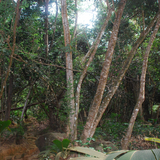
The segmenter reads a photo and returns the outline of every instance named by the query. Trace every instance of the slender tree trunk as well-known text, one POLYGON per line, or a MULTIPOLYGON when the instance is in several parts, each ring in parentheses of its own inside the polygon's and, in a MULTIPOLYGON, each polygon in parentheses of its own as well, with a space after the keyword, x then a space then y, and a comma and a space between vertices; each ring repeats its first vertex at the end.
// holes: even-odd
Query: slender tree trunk
MULTIPOLYGON (((4 68, 4 58, 0 58, 0 73, 1 85, 1 89, 2 87, 3 83, 2 85, 4 74, 3 72, 4 68)), ((5 110, 4 109, 4 94, 2 94, 1 103, 1 111, 5 110)), ((4 118, 3 113, 1 116, 2 121, 4 118)))
POLYGON ((119 72, 118 76, 115 79, 111 85, 111 86, 107 95, 103 100, 97 114, 96 121, 95 119, 93 130, 92 128, 92 133, 91 137, 92 137, 99 122, 102 117, 102 116, 106 109, 109 104, 109 103, 119 86, 127 70, 128 69, 131 62, 135 54, 137 49, 139 46, 143 41, 146 37, 151 29, 155 23, 157 19, 157 17, 159 13, 160 12, 158 12, 150 24, 145 31, 146 32, 141 33, 140 37, 138 39, 133 46, 127 58, 123 64, 123 65, 120 71, 119 72))
POLYGON ((46 48, 45 49, 46 53, 46 57, 48 57, 48 6, 49 0, 45 0, 45 42, 46 48))
POLYGON ((82 139, 84 143, 85 142, 87 138, 92 137, 93 133, 92 134, 92 130, 94 126, 94 122, 96 119, 97 114, 100 106, 101 102, 105 87, 107 80, 110 67, 112 59, 112 57, 114 50, 117 39, 117 37, 119 29, 121 19, 126 2, 126 0, 121 0, 119 3, 118 12, 117 10, 116 16, 113 27, 112 33, 110 38, 110 42, 109 43, 107 52, 105 57, 105 61, 104 61, 102 69, 98 86, 95 97, 94 98, 92 105, 90 108, 89 113, 86 124, 84 128, 83 132, 81 136, 81 140, 82 139))
POLYGON ((77 4, 77 0, 75 0, 75 24, 74 31, 72 39, 76 38, 77 26, 78 17, 77 4))
POLYGON ((32 84, 27 95, 25 103, 23 109, 21 116, 21 120, 22 122, 23 118, 27 105, 30 94, 33 87, 33 84, 32 84))
POLYGON ((66 54, 65 52, 66 58, 66 70, 67 88, 67 94, 69 99, 68 100, 68 107, 71 111, 70 110, 69 121, 69 125, 68 129, 67 134, 70 135, 70 139, 73 140, 74 140, 75 135, 76 131, 74 127, 75 125, 75 121, 74 117, 75 113, 74 98, 73 78, 73 69, 72 56, 72 52, 70 50, 70 33, 68 20, 67 13, 67 7, 66 0, 61 0, 61 4, 62 20, 64 33, 64 37, 65 45, 67 49, 66 54))
POLYGON ((159 13, 158 19, 156 25, 152 34, 145 53, 143 63, 141 76, 140 83, 140 87, 139 96, 136 104, 131 117, 127 132, 126 133, 124 140, 122 144, 122 149, 127 149, 128 147, 129 142, 132 132, 133 128, 137 115, 139 111, 142 106, 143 101, 144 103, 145 95, 145 82, 147 67, 148 59, 150 51, 152 45, 159 28, 160 24, 160 15, 159 13))
POLYGON ((19 10, 20 0, 18 0, 17 3, 16 10, 16 14, 14 26, 13 31, 13 46, 11 47, 9 43, 9 36, 7 42, 9 47, 11 51, 10 60, 9 59, 9 64, 5 78, 3 82, 0 94, 0 99, 1 99, 4 89, 6 85, 6 82, 8 78, 10 71, 10 69, 12 65, 13 56, 15 51, 16 41, 16 30, 19 19, 19 10))
MULTIPOLYGON (((80 96, 81 86, 84 78, 87 72, 87 70, 89 66, 93 60, 95 54, 99 45, 101 39, 107 25, 111 16, 112 10, 110 9, 107 15, 109 15, 106 18, 106 19, 102 27, 101 26, 101 30, 97 36, 96 40, 95 41, 89 50, 91 51, 94 48, 88 61, 84 68, 79 80, 76 92, 76 112, 75 116, 76 122, 76 126, 74 127, 77 127, 78 119, 79 108, 80 96)), ((75 138, 76 140, 76 137, 75 138)))
POLYGON ((9 120, 10 116, 10 114, 12 103, 13 87, 13 74, 10 74, 9 84, 7 98, 7 102, 5 114, 5 119, 6 121, 9 120))

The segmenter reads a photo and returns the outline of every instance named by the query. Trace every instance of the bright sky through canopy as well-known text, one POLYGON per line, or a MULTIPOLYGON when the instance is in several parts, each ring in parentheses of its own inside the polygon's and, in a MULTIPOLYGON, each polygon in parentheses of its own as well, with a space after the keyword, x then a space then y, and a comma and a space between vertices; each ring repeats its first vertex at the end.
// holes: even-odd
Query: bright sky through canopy
MULTIPOLYGON (((94 27, 93 26, 93 22, 96 18, 97 13, 95 8, 93 4, 93 0, 86 0, 82 2, 80 2, 80 7, 78 4, 78 24, 85 25, 89 27, 90 28, 94 27)), ((55 2, 54 4, 53 2, 50 7, 49 5, 49 10, 50 12, 55 14, 56 8, 55 2)), ((17 2, 17 0, 13 0, 16 2, 17 2)))
MULTIPOLYGON (((86 25, 90 28, 94 27, 93 26, 93 22, 96 18, 97 13, 93 4, 93 0, 85 0, 84 2, 80 2, 80 5, 78 5, 78 24, 85 25, 86 25)), ((55 12, 56 8, 55 3, 52 3, 49 8, 49 10, 52 14, 54 13, 55 15, 55 12)))
POLYGON ((93 21, 95 20, 97 13, 93 4, 93 1, 89 0, 87 0, 85 1, 80 3, 80 7, 78 7, 78 24, 86 25, 90 28, 94 27, 93 26, 93 21))

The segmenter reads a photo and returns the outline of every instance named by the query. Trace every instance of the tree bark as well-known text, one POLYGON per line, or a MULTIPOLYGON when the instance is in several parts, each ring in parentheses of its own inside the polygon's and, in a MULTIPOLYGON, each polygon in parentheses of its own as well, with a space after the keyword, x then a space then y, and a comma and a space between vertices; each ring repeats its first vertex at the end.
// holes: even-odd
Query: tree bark
POLYGON ((22 122, 25 111, 27 107, 28 100, 32 89, 33 88, 33 84, 32 84, 27 95, 26 99, 22 112, 21 116, 21 120, 22 122))
POLYGON ((131 136, 135 121, 139 111, 142 106, 143 101, 144 103, 145 95, 145 82, 147 67, 148 59, 151 48, 152 45, 159 28, 160 24, 160 15, 159 13, 158 19, 156 25, 152 34, 145 53, 143 63, 141 76, 140 83, 140 87, 139 96, 136 104, 133 111, 129 124, 124 140, 122 144, 122 149, 124 149, 124 150, 128 148, 129 141, 131 136))
POLYGON ((67 133, 68 136, 70 136, 70 138, 73 142, 75 136, 76 130, 74 130, 75 122, 75 114, 74 97, 73 79, 73 69, 72 56, 72 52, 70 50, 70 33, 68 20, 67 13, 67 7, 66 0, 61 0, 61 4, 62 20, 64 33, 64 37, 65 45, 67 49, 66 54, 65 52, 66 58, 66 71, 67 87, 68 105, 69 110, 70 108, 69 121, 69 125, 67 133))
MULTIPOLYGON (((79 108, 80 96, 81 86, 84 78, 87 72, 87 70, 89 66, 93 60, 95 54, 99 45, 101 39, 107 25, 111 16, 112 11, 113 10, 109 9, 108 14, 108 16, 107 16, 105 21, 102 27, 101 26, 101 30, 97 36, 96 40, 95 41, 89 50, 91 51, 94 48, 88 61, 84 68, 79 80, 77 87, 76 94, 76 103, 75 101, 76 107, 76 112, 75 116, 76 122, 76 126, 74 127, 77 127, 78 119, 79 108)), ((77 137, 76 135, 75 140, 77 137)))
POLYGON ((117 37, 119 29, 121 19, 126 2, 126 0, 121 0, 119 3, 118 12, 117 10, 116 16, 113 27, 112 32, 109 43, 107 53, 106 51, 105 61, 104 61, 102 69, 98 86, 95 97, 94 98, 92 105, 90 108, 89 113, 86 124, 84 128, 83 132, 81 136, 82 141, 85 142, 86 142, 86 139, 93 136, 93 135, 92 131, 94 126, 94 122, 96 119, 97 114, 100 106, 101 102, 105 87, 107 80, 110 67, 112 59, 112 57, 114 50, 117 39, 117 37))
POLYGON ((155 23, 157 19, 159 12, 158 12, 150 24, 145 31, 146 32, 142 32, 140 36, 135 43, 132 48, 128 55, 128 56, 123 65, 120 71, 119 72, 118 76, 115 79, 111 85, 109 91, 107 95, 103 100, 97 114, 96 120, 95 120, 93 129, 92 130, 92 135, 91 135, 92 137, 94 133, 97 126, 99 122, 102 117, 102 116, 106 109, 109 104, 110 101, 114 95, 120 84, 125 74, 128 69, 131 62, 135 54, 137 49, 139 46, 143 41, 146 37, 151 29, 155 23))
POLYGON ((9 120, 10 116, 10 114, 12 103, 13 87, 13 74, 10 74, 9 84, 7 98, 7 102, 5 114, 5 119, 6 121, 9 120))

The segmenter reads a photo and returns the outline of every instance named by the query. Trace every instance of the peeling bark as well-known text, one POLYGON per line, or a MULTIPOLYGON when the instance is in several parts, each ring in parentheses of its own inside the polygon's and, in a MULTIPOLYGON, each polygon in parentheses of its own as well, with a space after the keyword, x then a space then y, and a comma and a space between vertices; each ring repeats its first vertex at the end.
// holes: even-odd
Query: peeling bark
POLYGON ((149 54, 154 40, 160 26, 160 15, 159 13, 158 19, 156 25, 152 34, 145 53, 142 67, 142 70, 140 82, 140 87, 139 96, 136 104, 133 111, 130 121, 126 134, 124 140, 122 144, 122 149, 124 149, 124 150, 128 148, 129 141, 131 136, 134 124, 139 111, 142 106, 143 101, 144 103, 145 97, 145 82, 147 67, 149 54))
POLYGON ((89 113, 86 124, 84 128, 83 132, 81 136, 82 141, 85 142, 87 138, 92 137, 93 133, 92 132, 94 126, 94 122, 96 118, 101 102, 105 87, 106 84, 109 71, 112 59, 112 57, 114 50, 117 39, 117 37, 119 29, 121 19, 126 2, 126 0, 121 0, 119 3, 118 12, 117 10, 116 17, 114 23, 112 32, 109 43, 108 49, 105 57, 105 61, 104 61, 101 73, 99 83, 97 89, 96 94, 93 101, 92 105, 90 108, 89 113))

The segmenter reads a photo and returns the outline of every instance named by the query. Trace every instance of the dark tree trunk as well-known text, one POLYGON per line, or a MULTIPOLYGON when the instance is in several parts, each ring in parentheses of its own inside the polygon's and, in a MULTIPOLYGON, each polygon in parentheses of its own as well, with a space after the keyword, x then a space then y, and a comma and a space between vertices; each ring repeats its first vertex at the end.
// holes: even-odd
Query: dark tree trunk
POLYGON ((11 107, 12 103, 13 89, 13 78, 14 80, 13 74, 10 75, 9 84, 8 90, 7 103, 5 115, 5 120, 9 120, 10 116, 11 107))

